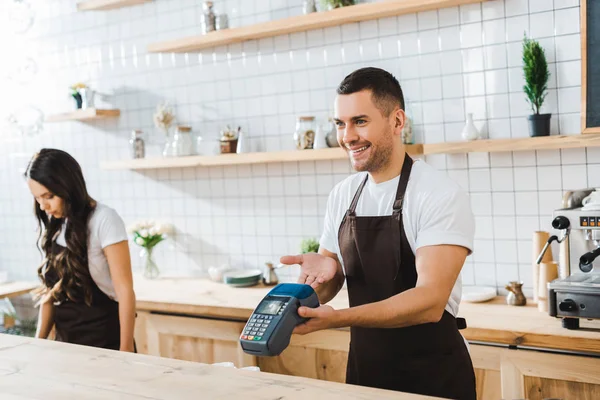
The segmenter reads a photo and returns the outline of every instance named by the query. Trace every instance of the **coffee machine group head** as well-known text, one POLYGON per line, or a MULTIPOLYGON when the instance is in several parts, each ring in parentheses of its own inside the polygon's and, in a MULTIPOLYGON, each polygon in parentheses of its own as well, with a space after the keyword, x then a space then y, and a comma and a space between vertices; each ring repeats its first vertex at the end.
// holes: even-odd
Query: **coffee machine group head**
MULTIPOLYGON (((552 235, 544 249, 553 241, 560 243, 560 252, 558 278, 548 284, 548 307, 550 315, 562 319, 563 327, 570 329, 575 329, 579 328, 580 319, 600 319, 600 205, 587 205, 585 200, 595 189, 585 189, 577 191, 567 192, 563 200, 563 207, 554 211, 552 225, 554 229, 561 232, 561 238, 552 235)), ((543 252, 538 260, 542 259, 543 252)))

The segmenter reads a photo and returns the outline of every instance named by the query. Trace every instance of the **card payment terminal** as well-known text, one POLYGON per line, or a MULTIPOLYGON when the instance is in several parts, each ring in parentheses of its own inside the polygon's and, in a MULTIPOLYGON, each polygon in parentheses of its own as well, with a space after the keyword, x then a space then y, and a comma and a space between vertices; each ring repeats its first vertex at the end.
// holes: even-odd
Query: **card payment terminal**
POLYGON ((240 336, 240 343, 242 348, 246 353, 258 356, 278 356, 289 344, 292 332, 296 326, 307 320, 299 316, 297 311, 300 306, 315 308, 319 306, 318 298, 311 285, 288 283, 282 283, 274 287, 263 299, 255 309, 240 336))

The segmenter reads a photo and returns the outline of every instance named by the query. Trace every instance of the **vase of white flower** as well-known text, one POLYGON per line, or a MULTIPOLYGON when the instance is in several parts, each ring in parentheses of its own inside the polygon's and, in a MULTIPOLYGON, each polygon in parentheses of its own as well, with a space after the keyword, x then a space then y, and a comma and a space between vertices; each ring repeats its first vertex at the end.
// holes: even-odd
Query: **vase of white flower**
POLYGON ((156 279, 159 275, 159 269, 152 256, 154 247, 167 238, 168 234, 172 232, 171 226, 167 224, 159 224, 153 221, 142 221, 131 225, 128 229, 129 233, 133 235, 133 241, 142 248, 140 255, 143 259, 143 276, 148 279, 156 279))

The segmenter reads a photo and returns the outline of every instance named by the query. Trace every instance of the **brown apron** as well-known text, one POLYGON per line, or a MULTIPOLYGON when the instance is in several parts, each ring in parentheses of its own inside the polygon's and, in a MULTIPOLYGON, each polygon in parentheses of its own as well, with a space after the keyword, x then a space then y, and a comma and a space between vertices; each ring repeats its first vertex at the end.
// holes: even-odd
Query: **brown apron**
MULTIPOLYGON (((83 291, 80 295, 81 301, 72 301, 67 298, 61 299, 60 303, 55 305, 54 320, 57 341, 116 350, 120 350, 120 325, 118 303, 107 296, 95 283, 92 278, 93 289, 91 306, 86 305, 83 299, 83 291)), ((51 287, 57 282, 58 276, 46 273, 47 287, 51 287)), ((53 243, 53 254, 57 254, 65 248, 55 243, 53 243)))
MULTIPOLYGON (((475 377, 471 359, 463 339, 458 330, 457 320, 446 310, 439 322, 392 329, 351 327, 351 340, 348 359, 346 382, 351 384, 454 399, 476 399, 475 377)), ((413 161, 406 153, 391 216, 357 217, 355 211, 359 199, 368 177, 361 183, 341 224, 338 234, 338 238, 345 269, 350 306, 354 307, 383 300, 416 286, 417 274, 414 255, 405 235, 402 214, 403 200, 412 167, 413 161)))

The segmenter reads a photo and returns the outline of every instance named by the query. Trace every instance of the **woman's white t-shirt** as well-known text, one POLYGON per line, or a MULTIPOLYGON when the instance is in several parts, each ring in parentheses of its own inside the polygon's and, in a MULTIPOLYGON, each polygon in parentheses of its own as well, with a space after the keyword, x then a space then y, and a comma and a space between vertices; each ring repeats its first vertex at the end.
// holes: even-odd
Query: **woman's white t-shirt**
MULTIPOLYGON (((108 296, 113 300, 118 301, 111 277, 107 259, 104 254, 103 249, 113 244, 128 240, 125 224, 122 219, 115 210, 98 202, 96 207, 89 219, 88 226, 89 230, 88 251, 88 258, 89 270, 92 278, 98 287, 108 296)), ((56 239, 57 244, 66 247, 65 234, 65 225, 56 239)))

